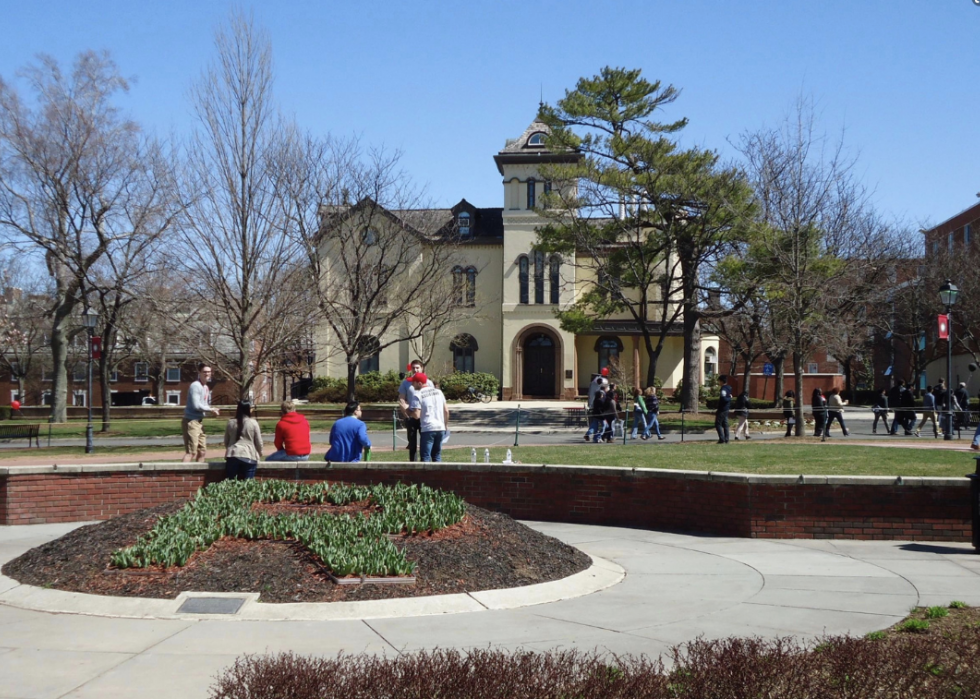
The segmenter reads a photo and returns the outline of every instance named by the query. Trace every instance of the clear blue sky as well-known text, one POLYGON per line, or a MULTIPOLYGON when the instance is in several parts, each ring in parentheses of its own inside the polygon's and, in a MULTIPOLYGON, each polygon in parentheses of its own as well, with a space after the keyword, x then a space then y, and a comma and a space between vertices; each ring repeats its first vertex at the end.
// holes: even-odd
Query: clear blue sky
POLYGON ((860 155, 859 171, 882 211, 915 226, 940 221, 975 203, 980 190, 977 71, 980 67, 980 7, 971 0, 624 0, 343 2, 292 0, 235 4, 221 0, 171 0, 167 2, 0 0, 0 75, 7 79, 41 51, 68 63, 83 49, 108 49, 125 75, 138 78, 126 102, 132 116, 156 133, 187 133, 193 126, 187 90, 213 54, 213 31, 235 5, 250 11, 271 36, 276 66, 276 95, 283 110, 315 134, 360 135, 365 142, 403 151, 403 165, 436 205, 451 205, 463 197, 479 206, 502 206, 502 188, 491 157, 532 120, 543 88, 544 101, 554 102, 582 76, 595 74, 604 64, 642 69, 646 77, 674 84, 684 92, 663 119, 690 118, 683 142, 714 148, 735 157, 728 140, 781 119, 801 93, 816 100, 823 129, 834 134, 846 128, 846 144, 860 155))

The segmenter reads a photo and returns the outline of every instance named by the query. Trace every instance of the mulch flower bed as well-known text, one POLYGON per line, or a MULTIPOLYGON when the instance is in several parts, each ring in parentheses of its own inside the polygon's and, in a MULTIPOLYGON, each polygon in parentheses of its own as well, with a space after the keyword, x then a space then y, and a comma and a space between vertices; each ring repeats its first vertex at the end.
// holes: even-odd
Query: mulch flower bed
MULTIPOLYGON (((93 594, 174 599, 182 591, 229 592, 258 592, 263 603, 354 601, 458 593, 523 586, 560 579, 586 569, 592 563, 584 553, 521 524, 506 516, 469 505, 463 521, 433 534, 400 535, 393 538, 397 546, 406 548, 407 558, 417 564, 415 585, 336 585, 326 576, 305 549, 291 542, 224 539, 215 542, 208 550, 196 553, 181 567, 116 570, 109 567, 111 552, 132 544, 138 536, 150 530, 161 516, 179 511, 185 502, 175 502, 79 528, 58 539, 31 550, 3 566, 2 573, 25 584, 93 594)), ((304 507, 302 511, 356 512, 356 505, 304 507)), ((281 512, 290 506, 279 504, 259 506, 281 512)))

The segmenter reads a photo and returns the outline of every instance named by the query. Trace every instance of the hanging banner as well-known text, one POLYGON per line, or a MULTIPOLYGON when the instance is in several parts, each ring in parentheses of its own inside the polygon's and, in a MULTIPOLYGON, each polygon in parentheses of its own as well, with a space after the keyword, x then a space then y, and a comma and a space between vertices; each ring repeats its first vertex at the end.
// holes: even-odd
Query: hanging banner
POLYGON ((91 359, 96 360, 101 359, 102 343, 102 338, 94 335, 91 339, 91 359))
POLYGON ((938 335, 939 339, 948 339, 949 335, 948 316, 941 313, 938 317, 938 335))

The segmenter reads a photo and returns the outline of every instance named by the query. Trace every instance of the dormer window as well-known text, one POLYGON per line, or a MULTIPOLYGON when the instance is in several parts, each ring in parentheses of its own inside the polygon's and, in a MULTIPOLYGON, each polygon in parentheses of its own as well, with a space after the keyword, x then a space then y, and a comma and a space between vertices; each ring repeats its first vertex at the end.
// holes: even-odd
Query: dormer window
POLYGON ((471 230, 471 215, 467 212, 461 212, 457 218, 457 224, 459 235, 462 237, 469 237, 471 230))
POLYGON ((528 138, 527 145, 529 147, 545 147, 545 134, 541 132, 538 132, 533 134, 528 138))

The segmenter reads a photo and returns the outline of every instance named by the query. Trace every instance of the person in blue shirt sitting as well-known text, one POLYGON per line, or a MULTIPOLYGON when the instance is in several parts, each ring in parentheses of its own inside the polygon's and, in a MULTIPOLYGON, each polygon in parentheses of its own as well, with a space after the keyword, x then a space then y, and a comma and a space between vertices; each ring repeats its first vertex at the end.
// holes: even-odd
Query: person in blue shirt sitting
POLYGON ((344 417, 335 422, 331 429, 329 440, 330 448, 325 456, 325 460, 329 462, 347 463, 360 461, 363 450, 371 447, 365 423, 360 419, 362 412, 358 402, 352 402, 347 404, 344 411, 344 417))

